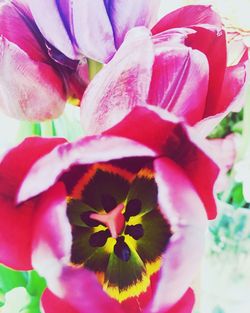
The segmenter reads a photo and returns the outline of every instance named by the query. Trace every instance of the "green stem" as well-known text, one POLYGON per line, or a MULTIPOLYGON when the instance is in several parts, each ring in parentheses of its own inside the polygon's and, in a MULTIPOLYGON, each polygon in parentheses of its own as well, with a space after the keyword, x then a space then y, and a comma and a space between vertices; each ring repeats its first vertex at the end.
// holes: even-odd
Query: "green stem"
POLYGON ((41 125, 41 135, 45 137, 52 137, 56 136, 56 133, 53 120, 50 120, 43 122, 39 125, 41 125))
POLYGON ((88 65, 89 79, 92 80, 97 73, 102 69, 103 65, 103 64, 100 63, 91 59, 88 59, 88 65))

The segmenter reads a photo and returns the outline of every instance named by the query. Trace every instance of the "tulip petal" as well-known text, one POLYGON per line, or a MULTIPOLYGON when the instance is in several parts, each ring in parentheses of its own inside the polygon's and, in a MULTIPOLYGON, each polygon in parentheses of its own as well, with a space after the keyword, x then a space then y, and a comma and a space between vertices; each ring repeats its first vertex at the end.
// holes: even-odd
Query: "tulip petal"
POLYGON ((157 15, 160 3, 160 0, 147 0, 149 1, 141 0, 137 0, 136 2, 132 0, 128 0, 125 2, 122 0, 105 0, 105 3, 107 10, 113 29, 116 44, 116 48, 119 48, 123 41, 127 32, 132 28, 138 26, 149 26, 157 15))
POLYGON ((62 299, 56 296, 48 289, 46 289, 42 296, 41 300, 42 306, 44 310, 45 313, 53 313, 57 312, 70 313, 80 313, 80 311, 79 311, 74 308, 68 303, 62 299))
POLYGON ((2 37, 0 37, 0 106, 6 114, 19 119, 32 120, 38 120, 40 121, 50 119, 59 116, 63 111, 65 104, 64 88, 61 80, 52 67, 45 63, 33 61, 26 53, 17 46, 6 39, 2 37))
POLYGON ((146 28, 135 28, 129 32, 123 44, 114 57, 96 76, 89 85, 84 95, 81 105, 81 115, 83 127, 88 134, 94 134, 99 133, 111 127, 117 123, 136 105, 143 104, 146 100, 151 77, 151 70, 154 56, 153 47, 149 32, 146 28))
POLYGON ((186 44, 194 49, 197 49, 203 53, 204 53, 207 58, 209 65, 209 80, 207 101, 206 105, 206 109, 204 113, 204 117, 212 115, 217 108, 225 73, 226 67, 226 44, 225 33, 222 29, 217 27, 205 26, 200 27, 196 26, 192 28, 197 32, 189 35, 186 44))
POLYGON ((0 5, 0 35, 4 37, 9 41, 15 44, 29 55, 29 57, 35 61, 46 61, 46 56, 43 52, 41 45, 39 43, 39 36, 35 36, 31 29, 36 29, 36 27, 29 18, 28 15, 23 13, 23 9, 16 5, 16 6, 5 3, 0 5))
POLYGON ((34 196, 47 189, 55 183, 65 171, 67 171, 71 166, 81 164, 89 164, 108 161, 114 159, 139 156, 155 156, 155 152, 148 148, 128 139, 109 136, 94 137, 86 137, 73 143, 66 144, 62 145, 36 163, 29 172, 22 184, 22 186, 19 191, 18 198, 18 202, 24 201, 34 196), (33 184, 35 180, 37 184, 33 184))
POLYGON ((247 63, 239 63, 239 64, 229 67, 226 70, 223 84, 221 94, 219 99, 218 104, 214 109, 213 115, 205 118, 196 124, 196 128, 198 132, 204 136, 207 136, 213 129, 229 112, 234 111, 238 112, 242 107, 244 103, 246 90, 247 86, 246 82, 249 69, 247 63))
POLYGON ((67 32, 68 21, 64 25, 64 20, 66 17, 65 11, 60 12, 57 5, 57 1, 45 0, 42 1, 38 0, 26 0, 29 7, 37 25, 44 37, 54 46, 68 57, 72 59, 76 59, 77 57, 74 47, 71 41, 71 35, 67 32), (46 12, 46 20, 44 17, 44 12, 46 12))
POLYGON ((219 159, 215 153, 212 142, 205 139, 202 135, 192 128, 186 128, 186 136, 184 131, 182 136, 182 153, 181 157, 178 162, 180 166, 184 169, 187 175, 194 186, 205 207, 207 213, 208 219, 215 219, 217 212, 217 208, 215 198, 214 189, 214 185, 217 178, 219 174, 219 159), (186 143, 188 137, 192 145, 186 143))
POLYGON ((171 309, 163 313, 191 313, 193 308, 195 299, 194 296, 194 291, 193 293, 192 289, 188 289, 186 293, 184 295, 171 309))
POLYGON ((221 26, 221 21, 219 15, 212 10, 211 6, 199 5, 188 5, 190 6, 185 6, 174 11, 166 15, 153 27, 152 32, 153 35, 164 31, 171 28, 186 27, 193 26, 199 24, 209 24, 217 26, 221 26))
MULTIPOLYGON (((32 261, 33 267, 37 270, 40 275, 45 277, 49 288, 59 299, 55 299, 56 301, 55 305, 61 305, 62 298, 66 303, 66 307, 70 313, 73 309, 78 313, 97 312, 109 312, 112 307, 112 312, 121 313, 118 303, 110 298, 104 292, 94 273, 82 268, 73 268, 70 264, 71 245, 72 241, 71 228, 66 213, 66 203, 65 190, 62 183, 58 183, 40 196, 40 200, 38 206, 38 211, 36 217, 33 237, 32 256, 32 261), (93 299, 98 299, 98 301, 93 301, 93 299)), ((50 297, 54 298, 51 293, 50 297)))
POLYGON ((81 1, 73 1, 72 8, 73 23, 74 29, 74 33, 78 46, 83 54, 87 57, 103 63, 108 62, 115 52, 115 48, 113 30, 110 22, 108 16, 105 5, 103 0, 85 0, 81 1))
POLYGON ((164 310, 170 309, 183 295, 192 281, 196 273, 204 252, 205 237, 207 222, 203 205, 190 181, 181 168, 168 158, 160 158, 155 160, 154 165, 156 173, 156 180, 158 187, 158 198, 162 213, 170 222, 174 233, 163 256, 162 265, 155 294, 149 308, 149 312, 164 312, 164 310))
POLYGON ((201 119, 204 113, 208 86, 208 77, 209 70, 207 61, 205 55, 198 51, 181 45, 156 44, 156 54, 154 64, 152 77, 147 102, 151 104, 156 105, 186 119, 189 124, 193 124, 201 119))
POLYGON ((111 312, 116 313, 124 313, 119 304, 119 303, 112 299, 103 292, 101 285, 97 282, 95 274, 87 270, 67 267, 64 267, 58 280, 54 280, 54 283, 51 283, 49 287, 52 292, 46 291, 43 297, 42 302, 45 309, 45 313, 63 312, 68 313, 81 313, 98 312, 107 313, 111 312), (62 292, 55 293, 53 289, 56 283, 62 285, 62 292), (54 307, 60 310, 52 310, 54 307), (65 310, 63 309, 65 304, 65 310))
POLYGON ((19 206, 15 206, 15 196, 18 190, 22 180, 34 162, 42 156, 50 151, 56 146, 65 141, 62 139, 44 139, 35 137, 33 138, 29 138, 6 154, 0 165, 0 228, 1 226, 0 241, 1 246, 0 255, 0 262, 15 269, 22 270, 27 270, 32 268, 31 263, 31 251, 32 227, 34 216, 34 206, 36 202, 36 199, 28 201, 19 206), (31 146, 33 150, 31 154, 31 146))
POLYGON ((164 154, 177 162, 185 171, 191 182, 192 182, 204 204, 209 218, 214 218, 216 214, 216 204, 213 190, 214 184, 219 172, 219 169, 214 159, 217 159, 213 156, 214 150, 210 142, 202 137, 190 128, 181 125, 179 121, 170 114, 159 108, 148 106, 141 106, 133 109, 122 121, 112 128, 105 132, 106 134, 125 137, 139 142, 158 152, 160 155, 164 154))

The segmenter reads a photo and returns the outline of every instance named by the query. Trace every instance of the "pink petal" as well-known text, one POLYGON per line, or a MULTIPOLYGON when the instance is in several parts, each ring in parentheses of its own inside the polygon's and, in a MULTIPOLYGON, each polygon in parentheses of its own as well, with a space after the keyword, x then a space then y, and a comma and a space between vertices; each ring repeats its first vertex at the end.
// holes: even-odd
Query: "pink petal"
POLYGON ((193 308, 195 299, 194 296, 192 289, 188 289, 186 293, 184 295, 179 301, 176 305, 169 310, 163 313, 191 313, 193 308))
POLYGON ((34 217, 34 207, 36 203, 36 199, 28 201, 18 206, 15 205, 15 196, 24 177, 34 162, 42 156, 50 151, 56 146, 64 141, 63 139, 44 139, 36 137, 32 138, 28 138, 18 146, 7 153, 1 162, 0 167, 0 225, 1 229, 0 236, 0 243, 1 247, 0 254, 0 262, 6 265, 19 270, 27 270, 32 268, 31 263, 31 252, 32 228, 34 217))
MULTIPOLYGON (((0 5, 0 35, 4 37, 9 41, 15 44, 29 55, 30 58, 35 61, 46 61, 46 56, 43 51, 39 43, 38 38, 34 34, 25 21, 29 19, 28 14, 24 16, 22 12, 24 12, 24 8, 20 8, 19 9, 20 5, 16 6, 5 2, 0 5)), ((29 22, 33 25, 31 19, 29 22)))
POLYGON ((136 26, 149 26, 157 15, 159 9, 160 1, 158 0, 137 0, 136 2, 132 0, 128 0, 125 2, 122 0, 108 0, 106 5, 109 17, 111 21, 114 33, 116 46, 118 48, 122 43, 124 39, 127 32, 132 28, 136 26))
POLYGON ((44 310, 45 313, 53 313, 57 312, 70 313, 80 313, 79 311, 74 308, 69 304, 65 301, 63 299, 59 298, 52 293, 49 289, 46 289, 42 296, 41 303, 42 301, 42 306, 44 310))
POLYGON ((207 136, 213 129, 229 112, 234 111, 239 111, 242 107, 244 103, 245 99, 245 95, 247 86, 247 77, 249 69, 247 63, 239 63, 239 64, 229 67, 226 70, 221 92, 219 99, 218 104, 214 109, 213 116, 207 117, 196 124, 196 128, 199 133, 203 134, 203 136, 207 136))
POLYGON ((117 159, 136 156, 155 156, 155 152, 148 148, 128 139, 109 136, 94 136, 92 137, 86 137, 73 143, 61 145, 36 163, 31 169, 23 182, 18 195, 18 202, 24 201, 46 190, 56 182, 64 172, 68 170, 72 165, 83 164, 90 164, 98 162, 105 162, 113 159, 117 159), (33 184, 35 180, 37 184, 33 184))
POLYGON ((72 59, 78 58, 74 48, 69 34, 65 26, 57 6, 56 1, 46 0, 41 1, 39 0, 25 0, 28 4, 37 26, 45 38, 54 46, 68 57, 72 59), (44 12, 46 12, 46 20, 44 17, 44 12))
POLYGON ((204 113, 204 117, 211 115, 213 115, 217 108, 225 73, 226 67, 226 44, 225 33, 220 27, 202 26, 196 26, 192 28, 196 30, 196 33, 189 35, 186 44, 194 49, 196 49, 204 53, 207 58, 209 65, 209 81, 207 98, 206 109, 204 113))
POLYGON ((112 312, 117 313, 121 312, 118 303, 110 298, 104 292, 94 273, 82 268, 73 268, 70 264, 71 242, 72 244, 71 229, 66 213, 67 206, 66 201, 65 189, 62 183, 58 183, 40 196, 36 217, 34 224, 34 228, 32 252, 32 265, 38 271, 40 275, 45 277, 49 288, 54 294, 49 293, 49 298, 55 298, 55 305, 60 307, 66 301, 66 309, 80 313, 97 312, 109 312, 112 308, 112 312))
POLYGON ((219 172, 218 166, 215 164, 219 161, 213 155, 213 151, 209 141, 192 130, 192 128, 188 128, 180 124, 180 122, 170 114, 159 108, 148 106, 141 106, 133 109, 122 121, 112 128, 105 132, 107 134, 125 137, 139 142, 158 152, 158 154, 168 156, 174 160, 183 168, 196 189, 205 206, 209 218, 214 218, 216 214, 216 207, 214 193, 214 184, 219 172))
POLYGON ((153 62, 153 44, 150 38, 150 34, 146 28, 135 28, 129 32, 123 44, 114 57, 96 76, 89 85, 84 95, 81 105, 81 118, 83 126, 87 134, 94 134, 99 133, 111 127, 116 124, 136 105, 143 104, 146 99, 150 82, 151 74, 151 70, 153 62))
MULTIPOLYGON (((219 160, 218 156, 214 151, 212 143, 205 139, 202 135, 192 128, 187 128, 187 135, 192 143, 192 145, 186 146, 186 148, 183 147, 183 157, 179 161, 180 166, 184 169, 187 175, 194 186, 205 207, 207 213, 208 219, 214 219, 217 213, 217 209, 214 192, 214 188, 215 182, 219 174, 219 160)), ((183 145, 185 145, 186 138, 183 142, 183 145)))
POLYGON ((168 158, 158 158, 154 163, 156 174, 156 180, 158 187, 158 199, 162 212, 170 222, 174 233, 171 239, 166 251, 163 256, 163 263, 160 271, 160 275, 155 294, 150 305, 148 312, 164 312, 171 308, 181 298, 188 288, 197 272, 204 252, 205 235, 207 226, 206 223, 205 209, 192 184, 181 168, 168 158))
POLYGON ((104 133, 106 134, 124 137, 134 140, 141 143, 146 146, 147 146, 161 154, 165 152, 166 143, 168 139, 171 135, 178 121, 174 116, 158 108, 153 107, 148 105, 149 106, 138 106, 133 109, 122 121, 104 133))
POLYGON ((113 30, 106 10, 105 5, 103 0, 93 0, 89 1, 72 1, 72 12, 74 31, 74 35, 76 39, 78 46, 80 50, 86 57, 105 63, 110 60, 110 59, 116 51, 115 48, 113 30))
MULTIPOLYGON (((126 313, 121 308, 118 302, 112 299, 103 292, 101 285, 97 282, 95 274, 87 270, 67 267, 64 267, 58 281, 54 280, 54 284, 60 284, 62 291, 57 293, 48 291, 46 291, 42 299, 42 302, 45 309, 45 313, 53 313, 57 312, 70 313, 87 313, 91 312, 100 313, 107 313, 111 312, 116 313, 126 313), (55 308, 55 310, 51 309, 55 308)), ((50 288, 53 292, 53 283, 50 288)))
POLYGON ((15 118, 29 120, 37 120, 41 121, 57 117, 62 113, 65 103, 65 95, 63 83, 56 72, 51 66, 45 63, 33 61, 26 53, 17 46, 1 36, 0 39, 0 106, 5 113, 15 118))
POLYGON ((218 26, 221 26, 221 22, 220 18, 217 13, 212 10, 210 6, 198 5, 191 5, 189 6, 185 6, 170 13, 163 17, 153 28, 151 33, 156 34, 162 32, 168 29, 173 28, 193 26, 199 24, 210 24, 218 26))
POLYGON ((194 50, 183 45, 174 45, 161 43, 155 45, 156 49, 156 54, 153 68, 153 72, 147 102, 151 104, 159 106, 184 118, 191 124, 193 124, 201 119, 204 113, 208 86, 208 76, 209 70, 207 61, 205 56, 197 50, 194 50))

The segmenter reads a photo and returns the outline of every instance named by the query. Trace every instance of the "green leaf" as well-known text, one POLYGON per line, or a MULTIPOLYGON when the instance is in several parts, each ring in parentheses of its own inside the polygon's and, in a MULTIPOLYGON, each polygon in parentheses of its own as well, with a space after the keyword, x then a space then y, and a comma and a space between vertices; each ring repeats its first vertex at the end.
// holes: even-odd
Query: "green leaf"
POLYGON ((0 265, 0 288, 4 294, 14 288, 19 287, 25 287, 27 283, 28 275, 26 272, 16 271, 6 267, 2 265, 0 265))

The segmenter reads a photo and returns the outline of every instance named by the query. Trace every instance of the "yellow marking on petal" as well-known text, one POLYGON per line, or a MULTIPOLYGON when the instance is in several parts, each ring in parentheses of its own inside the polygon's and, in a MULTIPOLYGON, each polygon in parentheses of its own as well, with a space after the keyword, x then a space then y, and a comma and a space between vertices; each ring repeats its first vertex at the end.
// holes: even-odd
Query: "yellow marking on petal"
POLYGON ((140 178, 154 179, 154 173, 151 169, 144 167, 146 168, 142 168, 137 174, 137 177, 140 178))
POLYGON ((131 182, 133 179, 135 175, 127 170, 125 169, 120 168, 108 163, 101 163, 94 165, 98 167, 96 168, 99 169, 105 172, 106 172, 120 176, 129 182, 131 182))
POLYGON ((68 97, 67 100, 68 103, 75 106, 79 106, 80 104, 80 99, 72 97, 68 97))
POLYGON ((146 292, 149 287, 150 287, 151 281, 150 279, 152 275, 158 271, 159 271, 161 264, 161 258, 159 258, 154 262, 145 264, 146 269, 146 273, 143 273, 142 278, 141 280, 132 285, 125 289, 121 290, 119 290, 118 286, 108 286, 108 283, 103 284, 103 289, 110 297, 115 299, 120 303, 128 299, 129 298, 137 297, 146 292))
POLYGON ((105 251, 106 252, 110 254, 113 253, 114 249, 114 245, 116 244, 116 239, 111 237, 110 236, 107 240, 107 241, 104 247, 105 251))

